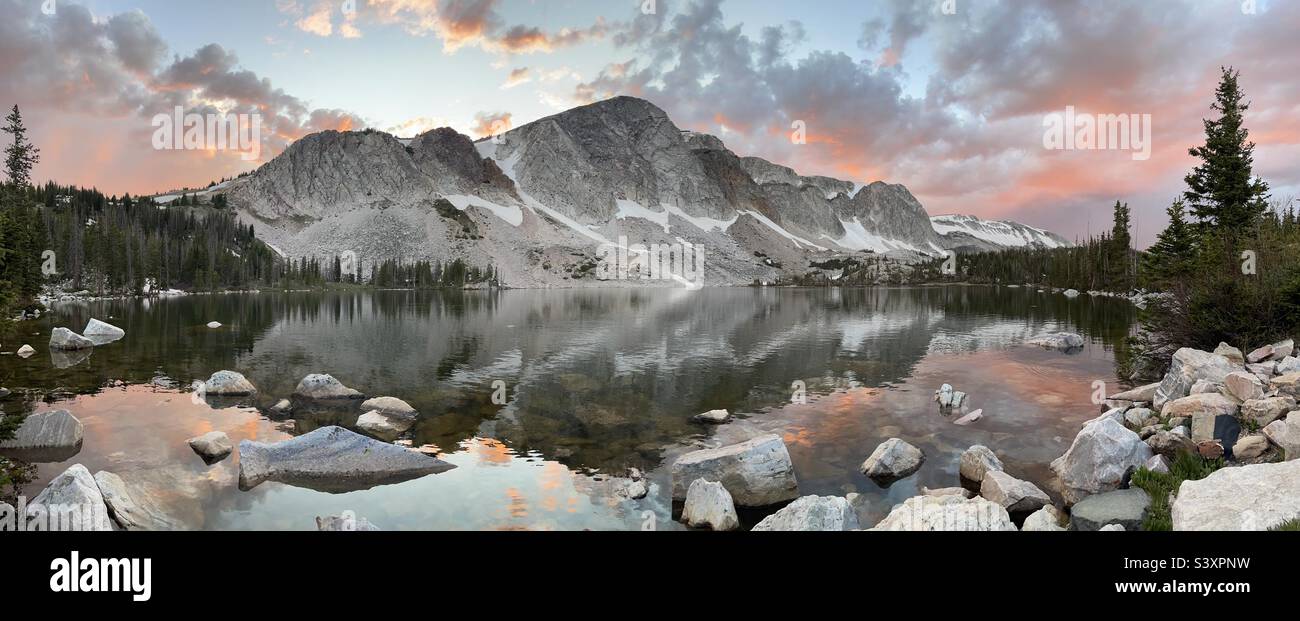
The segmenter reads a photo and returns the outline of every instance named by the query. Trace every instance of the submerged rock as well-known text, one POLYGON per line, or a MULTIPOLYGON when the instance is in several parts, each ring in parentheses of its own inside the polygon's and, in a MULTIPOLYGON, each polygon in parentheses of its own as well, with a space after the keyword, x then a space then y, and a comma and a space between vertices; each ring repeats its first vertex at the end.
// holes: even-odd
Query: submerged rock
POLYGON ((62 369, 70 368, 84 362, 90 358, 93 351, 92 347, 82 349, 69 350, 53 349, 50 350, 51 363, 55 368, 62 369))
POLYGON ((1152 455, 1152 450, 1138 435, 1111 419, 1103 419, 1095 423, 1088 425, 1078 434, 1065 454, 1052 462, 1050 466, 1062 484, 1062 492, 1067 504, 1073 504, 1090 495, 1111 491, 1123 486, 1132 472, 1143 466, 1152 455))
POLYGON ((954 424, 961 426, 967 426, 976 422, 977 422, 983 418, 983 409, 978 409, 954 421, 954 424))
POLYGON ((245 396, 257 393, 254 385, 241 374, 237 372, 226 370, 214 372, 204 385, 205 394, 217 396, 245 396))
POLYGON ((100 471, 93 476, 111 517, 122 529, 135 531, 178 530, 180 525, 160 510, 150 498, 137 490, 133 491, 121 477, 112 472, 100 471))
POLYGON ((52 350, 68 351, 83 350, 93 348, 94 344, 91 340, 79 335, 64 327, 57 327, 52 330, 49 346, 52 350))
POLYGON ((1067 351, 1083 348, 1086 342, 1082 336, 1074 333, 1059 332, 1040 335, 1027 341, 1027 344, 1049 349, 1067 351))
POLYGON ((673 500, 685 500, 689 484, 698 479, 722 483, 738 506, 759 507, 794 499, 799 496, 798 485, 788 451, 780 436, 771 433, 734 445, 691 452, 678 458, 671 467, 673 500))
POLYGON ((732 497, 721 483, 707 481, 703 479, 695 479, 688 488, 681 520, 688 526, 694 528, 706 528, 716 531, 729 531, 739 528, 739 521, 732 497))
POLYGON ((358 518, 349 512, 339 516, 331 516, 323 518, 319 516, 315 518, 318 531, 323 532, 376 532, 382 530, 364 518, 358 518))
POLYGON ((727 422, 731 419, 731 414, 725 409, 713 410, 694 416, 693 419, 697 422, 708 424, 723 424, 727 422))
POLYGON ((891 438, 878 446, 860 467, 860 471, 878 484, 885 486, 910 475, 919 470, 925 460, 924 453, 916 447, 898 438, 891 438))
POLYGON ((1300 516, 1300 460, 1281 463, 1260 464, 1223 468, 1200 480, 1187 480, 1182 483, 1172 506, 1173 530, 1226 531, 1265 530, 1300 516))
POLYGON ((113 527, 104 499, 95 480, 87 469, 82 464, 74 464, 62 473, 55 477, 27 508, 29 523, 39 514, 46 531, 112 531, 113 527))
POLYGON ((225 432, 213 431, 187 440, 189 446, 209 464, 221 461, 233 452, 233 445, 230 438, 225 432))
POLYGON ((954 495, 944 496, 915 496, 894 507, 886 517, 870 530, 878 531, 1018 531, 1005 508, 981 497, 967 499, 954 495))
POLYGON ((26 417, 11 439, 0 442, 0 453, 35 463, 44 463, 64 461, 79 453, 83 443, 84 432, 82 423, 67 410, 55 410, 31 414, 26 417))
POLYGON ((328 426, 286 441, 270 444, 245 440, 240 443, 240 489, 248 490, 268 480, 330 493, 353 491, 399 482, 447 471, 456 466, 422 453, 372 439, 336 426, 328 426))
POLYGON ((364 399, 364 395, 358 391, 347 387, 329 374, 309 374, 300 381, 293 393, 295 397, 313 400, 358 399, 364 399))
POLYGON ((856 513, 848 500, 841 497, 804 496, 773 514, 765 518, 754 527, 752 531, 799 531, 803 532, 820 531, 847 531, 860 529, 856 513))

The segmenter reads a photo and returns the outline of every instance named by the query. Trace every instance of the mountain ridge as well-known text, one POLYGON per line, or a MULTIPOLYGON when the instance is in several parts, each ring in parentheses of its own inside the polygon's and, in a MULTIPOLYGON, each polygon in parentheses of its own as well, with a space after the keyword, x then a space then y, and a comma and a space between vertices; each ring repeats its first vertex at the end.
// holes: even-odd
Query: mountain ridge
POLYGON ((906 262, 937 256, 951 248, 998 245, 994 238, 975 229, 961 232, 978 240, 943 235, 918 200, 902 185, 878 181, 868 184, 797 173, 794 169, 751 156, 736 155, 717 136, 679 129, 664 111, 647 100, 622 96, 571 109, 477 141, 444 127, 404 140, 376 130, 319 132, 300 139, 253 172, 223 187, 241 219, 256 224, 259 237, 288 256, 326 256, 351 251, 367 262, 391 258, 452 260, 496 265, 507 285, 526 287, 655 284, 600 281, 589 274, 601 246, 635 243, 702 245, 708 260, 702 285, 734 285, 769 282, 804 274, 833 257, 879 255, 906 262), (445 200, 472 222, 473 234, 438 206, 445 200))

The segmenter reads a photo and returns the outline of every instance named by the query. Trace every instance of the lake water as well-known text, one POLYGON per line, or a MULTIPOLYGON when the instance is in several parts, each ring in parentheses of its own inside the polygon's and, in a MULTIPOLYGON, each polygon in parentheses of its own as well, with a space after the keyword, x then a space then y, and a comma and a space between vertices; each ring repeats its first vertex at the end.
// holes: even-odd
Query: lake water
MULTIPOLYGON (((675 529, 668 467, 683 452, 746 439, 759 432, 778 432, 789 446, 802 494, 862 494, 860 518, 867 527, 923 487, 956 487, 959 454, 972 444, 985 444, 1001 455, 1010 473, 1049 489, 1048 462, 1063 453, 1082 422, 1099 414, 1091 399, 1095 380, 1116 391, 1114 349, 1130 331, 1135 311, 1126 301, 1039 293, 1029 288, 955 287, 836 289, 577 290, 446 292, 319 292, 199 295, 162 299, 61 303, 38 321, 21 323, 0 347, 0 384, 14 391, 3 403, 6 412, 68 409, 85 424, 85 445, 64 462, 39 464, 28 497, 72 463, 114 472, 150 497, 179 529, 315 529, 314 517, 351 511, 385 529, 675 529), (268 481, 249 491, 238 490, 238 454, 208 467, 185 440, 216 429, 235 440, 279 441, 330 423, 351 426, 357 413, 295 413, 285 419, 264 414, 308 373, 328 373, 368 395, 401 397, 421 413, 411 437, 415 445, 434 444, 457 469, 398 484, 334 495, 268 481), (922 448, 928 457, 920 472, 883 489, 859 473, 860 464, 880 442, 894 436, 922 448), (81 358, 50 354, 46 347, 53 326, 81 330, 92 316, 122 327, 128 335, 81 358), (256 397, 238 406, 194 399, 188 386, 220 369, 240 371, 260 389, 256 397), (943 382, 969 393, 968 410, 983 409, 983 420, 958 427, 931 399, 943 382), (1077 331, 1090 341, 1081 352, 1065 354, 1022 344, 1036 334, 1060 330, 1077 331), (634 501, 618 494, 631 467, 647 472, 651 495, 634 501), (719 407, 739 415, 733 423, 715 427, 692 423, 693 415, 719 407), (39 351, 27 360, 11 354, 26 341, 39 351), (498 381, 505 385, 505 404, 493 402, 498 381), (807 387, 806 404, 795 398, 796 381, 807 387)), ((741 516, 752 525, 764 512, 748 512, 741 516)))

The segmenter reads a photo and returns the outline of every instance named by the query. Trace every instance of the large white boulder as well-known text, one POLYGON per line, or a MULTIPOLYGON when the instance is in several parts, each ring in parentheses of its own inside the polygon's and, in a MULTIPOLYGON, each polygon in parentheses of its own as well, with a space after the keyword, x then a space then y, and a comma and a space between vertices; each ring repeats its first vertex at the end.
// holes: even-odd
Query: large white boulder
POLYGON ((42 523, 46 531, 112 531, 113 527, 104 499, 94 478, 82 464, 74 464, 62 473, 55 477, 27 508, 29 524, 34 520, 42 523))
POLYGON ((693 528, 706 528, 716 531, 729 531, 739 528, 739 521, 732 497, 721 483, 697 479, 689 486, 681 518, 682 522, 693 528))
POLYGON ((1021 528, 1022 532, 1059 532, 1068 530, 1062 524, 1064 517, 1061 511, 1051 504, 1047 504, 1026 518, 1021 528))
POLYGON ((1300 460, 1280 463, 1261 464, 1224 468, 1201 480, 1182 482, 1172 507, 1173 530, 1226 531, 1265 530, 1300 516, 1300 460))
POLYGON ((11 439, 0 442, 0 451, 34 462, 64 461, 79 452, 83 442, 84 432, 82 423, 67 410, 56 410, 30 414, 25 418, 11 439))
POLYGON ((1242 368, 1224 356, 1189 348, 1181 348, 1174 354, 1170 368, 1157 389, 1153 401, 1154 410, 1163 411, 1166 402, 1186 397, 1197 380, 1203 379, 1223 384, 1227 375, 1242 368))
POLYGON ((980 497, 966 499, 958 495, 940 496, 915 496, 894 507, 886 517, 870 530, 877 531, 1018 531, 1004 507, 980 497))
POLYGON ((1242 402, 1263 398, 1265 393, 1264 383, 1255 374, 1245 371, 1234 371, 1226 376, 1225 383, 1228 394, 1242 402))
POLYGON ((984 445, 973 445, 961 455, 959 465, 959 473, 962 478, 978 483, 982 482, 989 471, 1004 471, 1004 465, 993 451, 984 445))
POLYGON ((788 450, 780 436, 771 433, 741 443, 712 449, 696 451, 680 456, 671 467, 673 500, 684 500, 690 485, 697 479, 722 483, 738 506, 755 507, 771 505, 799 497, 798 485, 788 450))
POLYGON ((103 344, 123 338, 126 331, 116 326, 93 318, 89 320, 82 334, 97 345, 103 344))
POLYGON ((847 499, 840 497, 805 496, 800 498, 773 514, 765 518, 754 527, 752 531, 847 531, 860 529, 856 513, 847 499))
POLYGON ((1152 450, 1138 435, 1112 419, 1103 419, 1084 427, 1064 454, 1049 465, 1061 482, 1063 496, 1068 504, 1074 504, 1087 496, 1117 489, 1123 486, 1132 472, 1143 466, 1152 455, 1152 450))
POLYGON ((372 439, 337 426, 328 426, 282 442, 270 444, 245 440, 240 443, 239 484, 241 490, 249 490, 265 481, 270 480, 321 491, 336 493, 366 489, 376 486, 400 482, 449 470, 456 466, 420 452, 372 439))
POLYGON ((94 480, 98 487, 112 519, 124 530, 141 530, 145 531, 158 530, 177 530, 183 527, 160 509, 154 499, 137 487, 130 486, 117 474, 101 470, 94 475, 94 480))
POLYGON ((1126 401, 1137 403, 1152 403, 1159 387, 1161 383, 1153 383, 1116 394, 1108 397, 1113 400, 1126 401))

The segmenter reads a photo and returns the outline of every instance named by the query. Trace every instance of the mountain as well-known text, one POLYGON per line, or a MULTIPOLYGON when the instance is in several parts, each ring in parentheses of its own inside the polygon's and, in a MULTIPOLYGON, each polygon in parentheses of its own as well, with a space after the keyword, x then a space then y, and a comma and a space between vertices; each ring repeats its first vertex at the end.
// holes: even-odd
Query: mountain
POLYGON ((994 251, 1009 248, 1036 247, 1051 248, 1067 247, 1073 245, 1063 237, 1047 231, 1011 221, 983 220, 977 217, 968 215, 941 215, 930 218, 933 228, 944 237, 946 247, 959 253, 968 252, 994 251))
POLYGON ((364 265, 387 258, 452 260, 458 257, 475 266, 495 266, 506 285, 524 287, 660 284, 652 281, 608 282, 601 262, 630 254, 636 263, 642 244, 704 252, 704 285, 735 285, 800 276, 838 259, 883 256, 905 262, 938 255, 950 247, 968 245, 969 240, 941 234, 917 199, 903 186, 877 182, 866 185, 824 177, 801 176, 789 168, 731 152, 718 137, 679 129, 662 109, 640 98, 616 97, 535 121, 477 143, 449 128, 436 129, 406 141, 378 131, 322 132, 304 137, 255 171, 223 186, 228 201, 268 244, 287 256, 330 256, 354 251, 364 265))

